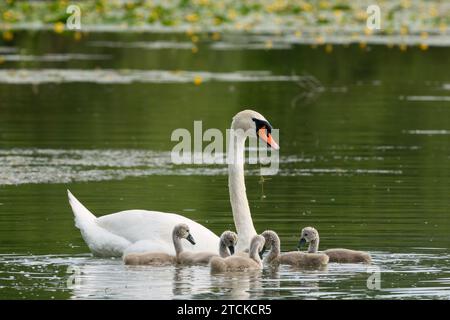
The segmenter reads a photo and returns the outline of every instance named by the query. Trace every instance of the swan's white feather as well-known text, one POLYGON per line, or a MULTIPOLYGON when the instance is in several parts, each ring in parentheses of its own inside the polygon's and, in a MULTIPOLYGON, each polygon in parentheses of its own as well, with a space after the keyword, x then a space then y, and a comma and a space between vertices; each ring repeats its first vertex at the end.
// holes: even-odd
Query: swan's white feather
POLYGON ((197 251, 209 251, 218 252, 219 244, 219 237, 209 230, 200 224, 190 219, 176 214, 142 210, 129 210, 116 213, 97 218, 85 207, 68 191, 69 200, 75 217, 76 226, 80 229, 83 238, 91 251, 98 256, 121 256, 125 253, 140 252, 163 252, 169 254, 175 254, 172 237, 172 231, 175 226, 180 223, 185 223, 190 227, 190 231, 196 242, 195 246, 186 241, 183 246, 186 250, 197 251))

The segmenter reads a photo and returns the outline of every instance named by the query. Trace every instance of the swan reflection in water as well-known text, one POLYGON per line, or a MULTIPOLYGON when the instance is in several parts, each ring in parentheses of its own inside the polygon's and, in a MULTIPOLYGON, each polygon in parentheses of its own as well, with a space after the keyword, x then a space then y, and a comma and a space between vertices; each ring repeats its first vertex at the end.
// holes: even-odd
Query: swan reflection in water
POLYGON ((261 270, 251 270, 243 272, 227 272, 211 275, 211 282, 210 280, 211 291, 215 293, 222 298, 239 300, 243 299, 258 298, 260 292, 262 292, 261 274, 262 274, 261 270))
POLYGON ((266 297, 281 298, 285 295, 291 296, 293 292, 304 291, 319 291, 319 282, 318 275, 323 275, 324 270, 319 271, 294 268, 287 266, 242 272, 228 272, 216 274, 211 274, 209 266, 191 266, 187 267, 175 266, 125 266, 121 259, 105 259, 89 258, 82 261, 75 266, 78 271, 75 275, 80 278, 69 289, 72 299, 167 299, 186 298, 190 299, 213 298, 238 299, 254 299, 266 297), (290 274, 288 279, 283 275, 290 274))

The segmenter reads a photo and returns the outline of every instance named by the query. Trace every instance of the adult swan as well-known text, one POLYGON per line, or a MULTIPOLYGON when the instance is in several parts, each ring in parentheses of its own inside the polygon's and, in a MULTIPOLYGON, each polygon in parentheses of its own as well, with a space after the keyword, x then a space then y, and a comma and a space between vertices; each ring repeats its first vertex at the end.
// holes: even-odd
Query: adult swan
MULTIPOLYGON (((187 243, 183 244, 187 250, 198 251, 217 251, 219 244, 219 237, 202 225, 192 220, 177 214, 142 210, 129 210, 107 215, 97 218, 68 191, 69 201, 75 217, 75 225, 80 229, 82 237, 94 255, 106 257, 115 256, 121 256, 125 253, 146 251, 151 252, 164 252, 170 254, 175 254, 173 245, 172 232, 175 225, 182 223, 188 224, 196 242, 195 246, 187 243)), ((235 115, 232 122, 229 153, 231 150, 236 161, 229 161, 229 192, 235 226, 239 237, 237 249, 241 251, 249 247, 251 239, 256 233, 253 223, 247 198, 244 177, 245 141, 249 135, 258 136, 274 149, 280 148, 271 136, 272 128, 267 120, 259 113, 251 110, 244 110, 235 115)))

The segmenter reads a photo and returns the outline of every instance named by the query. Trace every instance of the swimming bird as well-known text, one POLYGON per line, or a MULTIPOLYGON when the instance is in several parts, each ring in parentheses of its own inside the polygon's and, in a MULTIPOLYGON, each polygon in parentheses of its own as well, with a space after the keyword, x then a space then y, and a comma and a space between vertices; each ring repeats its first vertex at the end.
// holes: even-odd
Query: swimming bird
POLYGON ((216 257, 212 258, 210 262, 211 273, 222 272, 234 272, 254 270, 258 270, 262 268, 261 254, 263 249, 265 240, 262 236, 257 235, 252 238, 250 249, 249 257, 238 256, 234 255, 226 258, 216 257))
POLYGON ((329 258, 327 255, 319 253, 307 253, 296 251, 280 253, 280 240, 278 236, 275 232, 271 230, 267 230, 261 234, 265 239, 264 249, 270 249, 268 254, 264 260, 268 265, 276 266, 280 264, 289 265, 297 267, 316 268, 321 268, 327 265, 329 258))
MULTIPOLYGON (((371 264, 371 257, 369 253, 361 251, 357 251, 348 249, 337 248, 335 249, 328 249, 323 251, 329 258, 329 262, 346 263, 362 263, 371 264)), ((317 253, 319 246, 319 240, 320 240, 318 231, 312 227, 304 227, 301 232, 301 238, 299 244, 300 248, 305 242, 309 243, 308 252, 311 253, 317 253)))
POLYGON ((234 254, 234 248, 237 242, 237 234, 231 231, 226 231, 222 233, 220 238, 219 251, 219 255, 215 252, 201 252, 183 251, 181 247, 175 247, 177 254, 177 263, 184 265, 206 265, 210 262, 212 258, 216 257, 220 257, 225 258, 230 256, 234 254))
POLYGON ((128 265, 158 265, 173 264, 177 262, 179 255, 183 253, 183 249, 181 243, 181 239, 186 239, 195 246, 195 241, 189 231, 189 227, 185 224, 179 224, 174 227, 172 232, 172 236, 174 248, 175 248, 176 256, 173 256, 166 253, 160 252, 133 253, 128 254, 123 257, 124 263, 128 265))
MULTIPOLYGON (((198 240, 198 246, 186 244, 186 248, 192 251, 216 251, 219 244, 219 237, 202 225, 190 219, 178 214, 143 210, 128 210, 99 217, 94 215, 74 197, 68 189, 69 201, 74 214, 76 227, 80 229, 82 237, 92 253, 96 256, 119 256, 133 252, 161 252, 171 255, 175 255, 171 233, 175 225, 182 223, 188 224, 198 240)), ((245 110, 236 114, 233 118, 231 126, 228 152, 230 152, 234 161, 229 161, 228 168, 229 177, 228 182, 230 199, 234 221, 239 240, 236 250, 241 251, 249 247, 251 239, 256 233, 253 223, 246 193, 244 174, 245 143, 248 137, 259 137, 275 150, 280 148, 271 135, 272 127, 262 115, 252 110, 245 110)))
MULTIPOLYGON (((189 227, 185 224, 179 224, 174 227, 172 234, 174 249, 175 247, 176 256, 172 256, 165 253, 159 252, 135 253, 126 254, 123 259, 126 265, 163 265, 170 264, 197 265, 208 264, 212 257, 218 257, 219 255, 214 252, 194 252, 184 251, 181 243, 181 239, 185 239, 194 245, 196 244, 194 239, 190 232, 189 227)), ((237 236, 234 232, 226 231, 222 233, 220 238, 219 253, 221 257, 226 257, 234 253, 234 247, 237 241, 237 236)))

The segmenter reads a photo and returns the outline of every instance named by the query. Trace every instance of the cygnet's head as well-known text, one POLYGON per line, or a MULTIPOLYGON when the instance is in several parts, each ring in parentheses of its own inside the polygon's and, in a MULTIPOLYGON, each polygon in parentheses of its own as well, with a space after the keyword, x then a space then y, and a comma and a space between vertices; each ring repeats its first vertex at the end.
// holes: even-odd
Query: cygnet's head
POLYGON ((237 234, 235 232, 229 231, 224 231, 221 236, 220 239, 220 240, 229 250, 231 255, 233 255, 235 251, 236 250, 234 250, 238 240, 237 234))
POLYGON ((175 226, 174 231, 175 234, 178 238, 183 239, 183 238, 187 240, 192 244, 194 245, 196 244, 194 239, 190 233, 189 226, 186 224, 182 223, 175 226))
POLYGON ((299 244, 299 248, 306 243, 310 243, 310 242, 318 239, 318 232, 315 228, 311 227, 306 227, 302 229, 299 244))
POLYGON ((265 244, 263 250, 263 254, 265 250, 270 250, 274 244, 279 246, 280 240, 278 236, 275 231, 271 230, 267 230, 260 234, 263 236, 265 240, 265 244))

